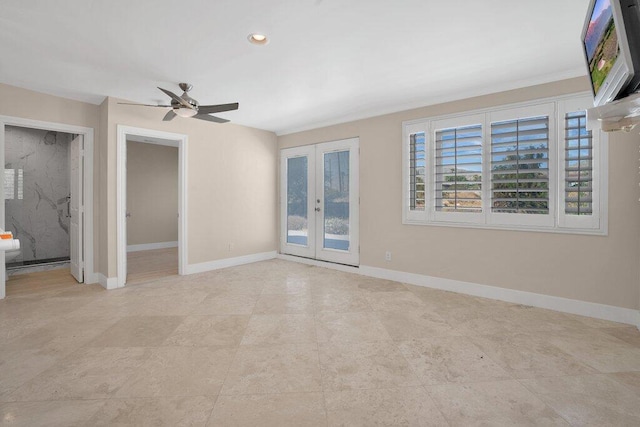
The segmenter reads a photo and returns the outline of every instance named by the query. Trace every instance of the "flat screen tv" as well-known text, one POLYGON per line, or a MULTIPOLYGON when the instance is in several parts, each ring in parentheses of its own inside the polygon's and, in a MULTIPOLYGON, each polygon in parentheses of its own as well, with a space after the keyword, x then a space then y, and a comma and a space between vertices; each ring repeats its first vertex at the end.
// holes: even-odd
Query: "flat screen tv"
POLYGON ((621 98, 637 91, 640 85, 640 8, 638 4, 640 0, 591 0, 582 33, 582 42, 585 56, 594 96, 594 106, 600 106, 621 98))

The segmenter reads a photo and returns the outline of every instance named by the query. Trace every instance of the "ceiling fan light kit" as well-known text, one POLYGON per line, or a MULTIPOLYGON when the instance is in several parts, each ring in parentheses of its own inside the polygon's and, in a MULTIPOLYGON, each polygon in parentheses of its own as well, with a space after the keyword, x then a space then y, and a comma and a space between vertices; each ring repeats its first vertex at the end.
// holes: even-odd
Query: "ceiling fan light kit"
POLYGON ((181 117, 186 118, 192 117, 196 115, 197 111, 193 109, 183 108, 175 108, 173 111, 175 114, 181 117))
POLYGON ((119 104, 152 107, 171 108, 164 117, 162 121, 169 121, 178 116, 185 118, 193 117, 197 119, 219 123, 225 123, 230 121, 210 114, 236 110, 240 107, 238 103, 210 105, 201 106, 198 101, 189 96, 188 92, 192 89, 193 85, 186 83, 180 83, 179 86, 183 90, 183 94, 179 96, 168 90, 159 87, 157 88, 170 97, 171 101, 170 105, 157 105, 126 103, 119 104))

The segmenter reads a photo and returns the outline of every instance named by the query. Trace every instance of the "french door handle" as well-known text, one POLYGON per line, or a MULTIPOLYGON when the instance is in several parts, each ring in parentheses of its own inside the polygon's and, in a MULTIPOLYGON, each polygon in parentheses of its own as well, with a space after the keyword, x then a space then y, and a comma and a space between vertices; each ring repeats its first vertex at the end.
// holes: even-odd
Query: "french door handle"
POLYGON ((321 210, 321 208, 320 207, 316 207, 315 210, 316 212, 320 212, 321 210))

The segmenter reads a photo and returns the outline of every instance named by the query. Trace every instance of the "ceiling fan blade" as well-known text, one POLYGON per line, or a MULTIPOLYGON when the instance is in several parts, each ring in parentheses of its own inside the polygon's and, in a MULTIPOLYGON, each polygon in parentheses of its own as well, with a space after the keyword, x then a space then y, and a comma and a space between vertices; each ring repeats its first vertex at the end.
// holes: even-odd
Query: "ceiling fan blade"
POLYGON ((158 87, 158 88, 175 101, 187 108, 193 109, 193 106, 179 96, 172 92, 162 88, 158 87))
POLYGON ((123 105, 143 106, 154 107, 160 107, 164 108, 171 107, 170 105, 158 105, 146 104, 130 103, 122 102, 118 102, 118 104, 123 105))
POLYGON ((206 114, 199 114, 201 113, 194 115, 193 118, 208 121, 219 123, 224 123, 229 122, 229 120, 220 118, 215 116, 213 116, 206 114))
POLYGON ((169 110, 165 116, 164 115, 163 121, 170 121, 178 115, 172 110, 169 110))
POLYGON ((229 103, 231 104, 208 105, 203 106, 199 106, 198 111, 201 114, 205 114, 218 113, 228 111, 236 110, 240 107, 238 103, 229 103))

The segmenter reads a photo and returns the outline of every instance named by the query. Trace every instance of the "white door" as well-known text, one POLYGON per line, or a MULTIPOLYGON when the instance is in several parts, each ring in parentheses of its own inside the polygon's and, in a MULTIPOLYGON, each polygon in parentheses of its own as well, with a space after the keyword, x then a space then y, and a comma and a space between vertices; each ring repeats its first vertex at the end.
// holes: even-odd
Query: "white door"
POLYGON ((70 160, 71 169, 70 176, 70 205, 69 209, 70 217, 70 269, 71 273, 76 280, 81 283, 84 281, 83 274, 84 267, 83 258, 83 227, 84 213, 83 190, 84 161, 83 140, 83 136, 79 135, 71 142, 70 153, 71 151, 70 160))
POLYGON ((358 182, 358 138, 281 150, 282 225, 281 247, 283 253, 293 255, 350 265, 359 265, 359 240, 358 225, 359 205, 358 182))
POLYGON ((315 258, 315 216, 314 212, 315 204, 315 146, 306 146, 302 147, 282 150, 281 154, 282 192, 282 223, 281 230, 283 230, 282 243, 283 253, 310 258, 315 258))

